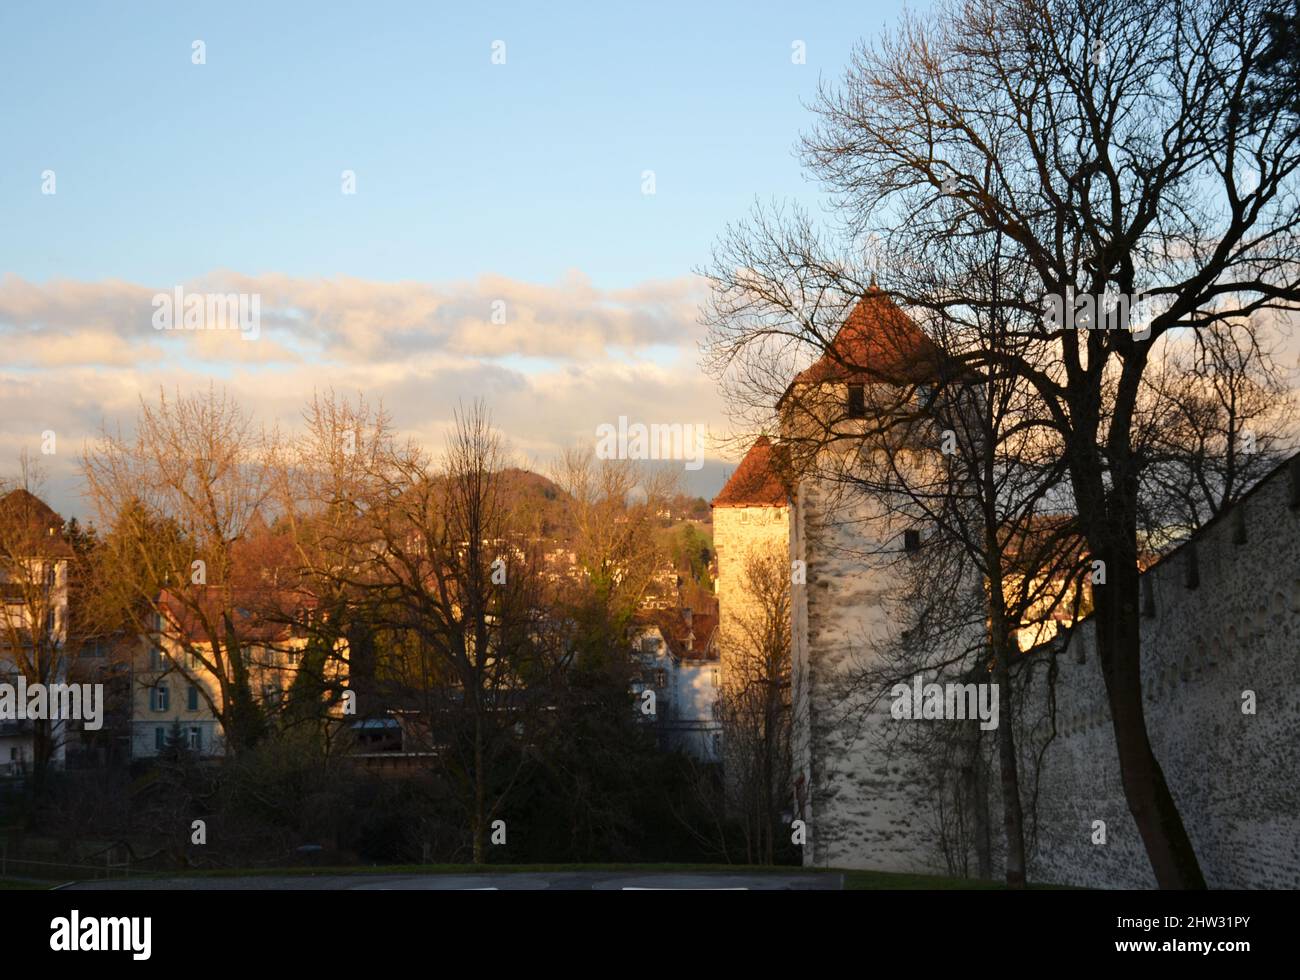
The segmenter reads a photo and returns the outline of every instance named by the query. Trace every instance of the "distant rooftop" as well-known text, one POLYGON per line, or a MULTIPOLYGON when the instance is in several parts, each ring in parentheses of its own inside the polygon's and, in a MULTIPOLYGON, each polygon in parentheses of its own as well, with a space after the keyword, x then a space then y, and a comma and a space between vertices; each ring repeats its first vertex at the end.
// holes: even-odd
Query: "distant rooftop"
POLYGON ((788 502, 788 492, 784 481, 780 475, 777 458, 778 450, 766 436, 760 436, 754 443, 713 503, 713 507, 786 506, 788 502))

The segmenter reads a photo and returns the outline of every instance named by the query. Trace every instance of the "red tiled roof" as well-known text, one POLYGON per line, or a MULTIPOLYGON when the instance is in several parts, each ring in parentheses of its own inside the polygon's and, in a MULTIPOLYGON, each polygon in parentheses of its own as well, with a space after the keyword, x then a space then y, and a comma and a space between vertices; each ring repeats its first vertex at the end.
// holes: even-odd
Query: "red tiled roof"
POLYGON ((799 373, 782 397, 782 402, 795 384, 841 381, 882 382, 896 384, 916 383, 934 379, 939 372, 943 361, 943 354, 910 317, 877 287, 872 286, 857 303, 820 358, 807 369, 799 373))
POLYGON ((171 622, 171 627, 181 633, 191 642, 210 642, 212 638, 205 629, 204 620, 217 632, 217 638, 224 640, 227 630, 227 619, 240 638, 252 642, 280 642, 291 638, 297 633, 293 624, 300 620, 306 611, 317 605, 309 596, 272 589, 234 589, 227 591, 214 589, 212 593, 198 598, 183 599, 171 590, 164 590, 159 597, 159 605, 171 622))
POLYGON ((661 610, 638 614, 634 619, 634 623, 657 626, 675 659, 718 660, 718 651, 710 646, 720 622, 716 604, 707 612, 693 612, 688 625, 686 611, 681 609, 661 610), (688 649, 688 637, 691 641, 688 649))
POLYGON ((766 436, 761 436, 753 444, 736 470, 713 502, 713 506, 786 506, 788 502, 787 488, 779 473, 775 457, 776 449, 766 436))
POLYGON ((693 654, 698 657, 703 656, 708 649, 711 640, 718 627, 719 617, 716 613, 693 613, 691 629, 694 635, 693 654))

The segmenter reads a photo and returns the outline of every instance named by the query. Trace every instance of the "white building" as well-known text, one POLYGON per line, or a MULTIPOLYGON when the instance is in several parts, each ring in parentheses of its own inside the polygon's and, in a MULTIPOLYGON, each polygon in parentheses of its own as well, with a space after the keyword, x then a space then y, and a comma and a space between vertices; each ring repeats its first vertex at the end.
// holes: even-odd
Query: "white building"
POLYGON ((639 677, 634 678, 632 688, 641 717, 655 725, 663 750, 686 752, 705 763, 721 762, 721 726, 716 715, 716 706, 722 687, 722 665, 717 652, 717 616, 713 613, 695 613, 687 608, 644 614, 638 618, 631 632, 633 658, 639 668, 639 677), (645 705, 653 706, 653 713, 645 713, 645 705), (652 692, 653 698, 645 698, 645 692, 652 692))
MULTIPOLYGON (((50 507, 25 489, 17 489, 0 498, 0 683, 13 685, 22 674, 29 683, 64 684, 67 676, 68 574, 72 550, 62 536, 63 519, 50 507)), ((31 720, 4 718, 0 720, 0 775, 18 776, 27 773, 35 758, 35 730, 31 720)), ((56 767, 64 765, 66 722, 56 720, 50 725, 51 763, 56 767)))

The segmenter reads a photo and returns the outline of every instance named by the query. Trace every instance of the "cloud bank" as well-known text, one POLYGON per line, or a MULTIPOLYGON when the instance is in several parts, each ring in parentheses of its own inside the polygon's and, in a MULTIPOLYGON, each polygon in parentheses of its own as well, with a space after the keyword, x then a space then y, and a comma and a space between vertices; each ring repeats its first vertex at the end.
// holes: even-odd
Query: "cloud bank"
MULTIPOLYGON (((159 388, 193 390, 214 383, 224 386, 263 422, 293 433, 300 427, 303 407, 314 391, 329 388, 383 402, 401 431, 438 448, 457 404, 483 397, 520 460, 540 467, 563 446, 594 443, 596 426, 625 417, 646 422, 703 424, 719 434, 725 427, 720 396, 698 365, 696 316, 704 285, 694 278, 646 282, 622 289, 600 289, 576 271, 551 284, 534 284, 491 275, 467 282, 377 282, 346 278, 323 280, 218 272, 190 282, 149 284, 53 280, 37 284, 9 274, 0 280, 0 474, 13 474, 21 448, 39 458, 43 432, 57 433, 57 453, 40 459, 48 471, 50 501, 66 514, 87 510, 75 495, 77 457, 104 425, 132 429, 140 397, 155 398, 159 388), (158 330, 153 327, 154 297, 179 288, 189 295, 242 293, 259 297, 260 326, 255 339, 227 329, 158 330)), ((690 492, 712 495, 723 467, 716 461, 698 473, 685 474, 690 492)))

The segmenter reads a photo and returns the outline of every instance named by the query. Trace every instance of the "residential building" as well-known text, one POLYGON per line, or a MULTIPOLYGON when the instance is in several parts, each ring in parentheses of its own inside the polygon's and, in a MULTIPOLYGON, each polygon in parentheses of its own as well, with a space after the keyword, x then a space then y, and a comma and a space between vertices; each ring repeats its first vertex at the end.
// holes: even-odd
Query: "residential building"
POLYGON ((656 727, 662 750, 685 752, 704 762, 715 763, 721 761, 721 730, 715 708, 723 683, 722 665, 717 652, 717 614, 712 611, 700 613, 685 609, 645 611, 638 616, 631 631, 632 654, 639 672, 632 685, 638 710, 648 703, 653 705, 653 714, 642 713, 641 717, 656 727), (648 701, 641 696, 648 691, 653 693, 653 701, 648 701))
MULTIPOLYGON (((227 678, 233 676, 234 665, 227 662, 227 636, 238 650, 254 704, 271 719, 283 708, 312 640, 307 633, 267 614, 267 593, 245 593, 232 596, 233 608, 223 609, 215 591, 211 606, 198 610, 164 594, 151 636, 142 638, 134 665, 131 735, 133 758, 156 757, 179 739, 180 746, 204 758, 225 755, 225 736, 221 721, 226 697, 215 666, 225 670, 227 678), (213 639, 222 649, 214 654, 213 639)), ((346 645, 341 639, 324 668, 323 681, 335 685, 347 682, 346 645)), ((299 600, 286 596, 279 607, 295 618, 304 611, 299 600)), ((336 704, 331 714, 342 715, 343 707, 336 704)))
MULTIPOLYGON (((67 680, 69 566, 73 552, 63 537, 63 519, 35 495, 20 487, 0 498, 0 684, 15 684, 21 675, 28 683, 61 684, 67 680)), ((37 725, 28 719, 0 718, 0 775, 24 775, 37 758, 37 725)), ((64 720, 53 720, 48 727, 50 764, 63 766, 69 725, 64 720)))

